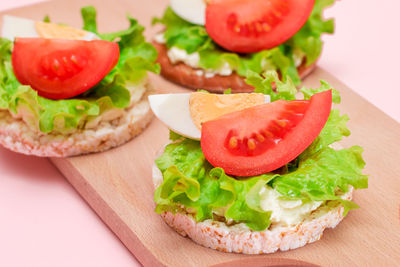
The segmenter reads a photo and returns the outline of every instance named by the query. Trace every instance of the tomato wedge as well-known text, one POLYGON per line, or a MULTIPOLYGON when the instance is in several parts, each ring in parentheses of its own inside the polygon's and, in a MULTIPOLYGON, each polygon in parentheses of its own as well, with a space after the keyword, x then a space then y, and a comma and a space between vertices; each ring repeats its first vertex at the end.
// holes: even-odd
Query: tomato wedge
POLYGON ((224 115, 215 120, 206 122, 202 125, 201 140, 201 147, 206 159, 214 166, 223 168, 227 174, 239 176, 250 176, 263 174, 280 168, 294 159, 309 146, 322 130, 330 114, 332 99, 332 94, 330 90, 313 95, 310 100, 298 100, 290 101, 280 100, 224 115))
POLYGON ((25 85, 30 85, 41 96, 52 99, 63 99, 76 96, 86 91, 95 85, 108 74, 113 67, 117 64, 119 57, 119 49, 118 44, 111 42, 100 40, 87 41, 81 40, 49 39, 41 38, 16 38, 12 54, 12 63, 14 72, 19 82, 25 85))
POLYGON ((210 0, 206 8, 206 18, 205 27, 210 37, 217 43, 224 48, 235 52, 246 53, 250 53, 272 48, 284 42, 294 35, 306 22, 312 11, 315 0, 214 0, 210 0))

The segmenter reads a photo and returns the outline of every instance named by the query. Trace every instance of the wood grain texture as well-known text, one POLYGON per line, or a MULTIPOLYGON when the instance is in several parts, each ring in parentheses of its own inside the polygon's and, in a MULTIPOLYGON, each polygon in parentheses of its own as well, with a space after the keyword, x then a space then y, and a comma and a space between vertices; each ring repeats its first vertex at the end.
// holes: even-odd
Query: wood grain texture
MULTIPOLYGON (((348 114, 351 119, 348 125, 352 131, 352 136, 341 143, 345 146, 357 144, 365 148, 364 157, 367 163, 365 173, 370 175, 369 189, 356 191, 355 200, 361 208, 350 213, 338 227, 332 230, 327 230, 321 240, 292 251, 275 253, 271 255, 251 256, 223 253, 199 246, 188 239, 182 237, 169 228, 154 211, 153 192, 151 177, 151 167, 156 153, 168 138, 168 131, 158 120, 154 120, 149 127, 139 136, 125 145, 104 153, 65 159, 51 159, 75 188, 144 266, 207 266, 225 263, 231 266, 290 266, 295 262, 300 265, 307 263, 328 266, 398 266, 400 259, 400 220, 399 216, 400 194, 400 125, 351 90, 323 69, 318 69, 304 81, 306 86, 318 86, 318 79, 325 79, 341 92, 342 98, 341 111, 348 114)), ((79 7, 91 3, 98 8, 99 30, 103 32, 120 29, 128 25, 124 14, 129 13, 147 27, 146 35, 150 36, 159 30, 159 27, 150 28, 150 18, 155 15, 161 15, 167 2, 159 0, 150 0, 144 1, 132 0, 95 1, 85 0, 59 0, 14 10, 6 13, 40 20, 48 13, 54 22, 64 22, 74 26, 81 26, 79 7)), ((186 90, 151 74, 152 85, 160 92, 181 92, 186 90)))

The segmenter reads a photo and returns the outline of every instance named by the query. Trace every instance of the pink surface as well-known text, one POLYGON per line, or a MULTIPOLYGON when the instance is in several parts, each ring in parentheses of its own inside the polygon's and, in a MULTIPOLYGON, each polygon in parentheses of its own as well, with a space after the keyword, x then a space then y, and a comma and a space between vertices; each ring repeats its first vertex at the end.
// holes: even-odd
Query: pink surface
MULTIPOLYGON (((0 266, 129 266, 138 266, 137 261, 50 163, 45 159, 17 155, 0 147, 0 266)), ((400 42, 397 19, 400 2, 395 0, 367 0, 363 1, 340 1, 325 14, 336 18, 336 36, 327 36, 323 55, 319 65, 338 77, 356 91, 398 121, 400 121, 400 109, 396 104, 400 95, 397 79, 400 59, 400 42)), ((38 0, 20 0, 6 1, 0 2, 0 11, 41 1, 38 0)))
POLYGON ((0 246, 0 266, 61 266, 132 266, 139 265, 131 254, 109 229, 105 226, 97 216, 66 181, 63 177, 47 159, 22 155, 0 148, 0 246))
POLYGON ((325 36, 326 43, 319 65, 337 77, 355 91, 400 123, 400 108, 398 103, 400 96, 399 68, 400 58, 400 45, 398 13, 400 9, 400 0, 386 0, 378 1, 374 0, 354 1, 339 1, 326 12, 326 17, 336 17, 336 32, 334 36, 325 36))

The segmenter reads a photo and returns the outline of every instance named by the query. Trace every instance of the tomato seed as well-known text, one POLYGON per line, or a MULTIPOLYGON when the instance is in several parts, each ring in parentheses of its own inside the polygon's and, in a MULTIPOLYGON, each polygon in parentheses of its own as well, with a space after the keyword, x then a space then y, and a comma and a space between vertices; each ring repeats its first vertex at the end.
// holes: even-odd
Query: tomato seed
POLYGON ((256 143, 254 139, 249 139, 247 143, 247 145, 250 150, 254 150, 256 147, 256 143))
POLYGON ((231 137, 229 141, 229 147, 232 148, 232 149, 237 147, 238 145, 238 141, 236 137, 231 137))
POLYGON ((262 135, 258 133, 256 136, 257 140, 260 142, 264 142, 265 141, 265 137, 262 135))

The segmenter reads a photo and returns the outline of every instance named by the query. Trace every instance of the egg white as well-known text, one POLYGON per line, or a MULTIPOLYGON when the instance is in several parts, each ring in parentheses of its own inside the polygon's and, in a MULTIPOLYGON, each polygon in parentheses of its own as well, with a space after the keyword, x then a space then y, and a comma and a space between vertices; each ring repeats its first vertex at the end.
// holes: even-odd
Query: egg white
POLYGON ((15 17, 13 16, 6 15, 3 17, 2 36, 2 37, 6 38, 10 40, 14 40, 16 36, 17 37, 39 37, 38 33, 36 31, 35 25, 35 21, 28 19, 15 17))
MULTIPOLYGON (((7 15, 3 16, 3 21, 1 33, 2 37, 6 38, 13 41, 17 37, 31 38, 40 37, 36 29, 34 20, 23 18, 7 15)), ((88 32, 81 40, 88 40, 88 41, 92 40, 99 39, 94 33, 88 32)))
POLYGON ((206 7, 205 0, 170 0, 170 5, 173 11, 182 18, 192 23, 200 25, 204 25, 205 23, 205 15, 206 7))
POLYGON ((201 133, 195 125, 192 120, 190 113, 189 98, 190 100, 190 93, 182 93, 180 94, 165 94, 151 95, 148 97, 151 108, 156 117, 162 121, 168 128, 177 133, 183 136, 200 141, 201 133))

